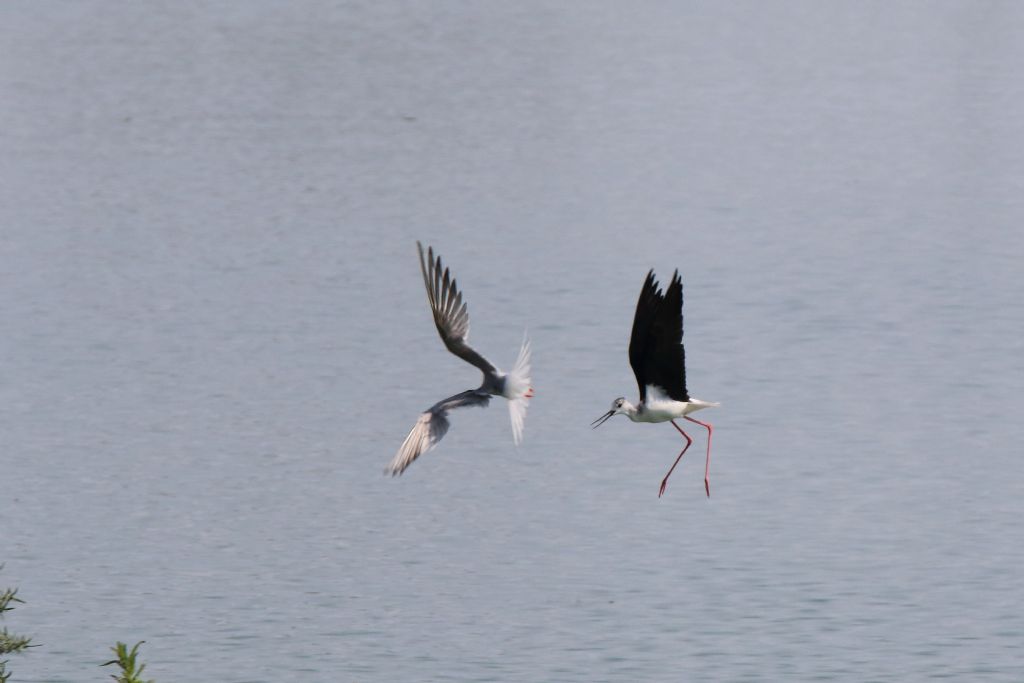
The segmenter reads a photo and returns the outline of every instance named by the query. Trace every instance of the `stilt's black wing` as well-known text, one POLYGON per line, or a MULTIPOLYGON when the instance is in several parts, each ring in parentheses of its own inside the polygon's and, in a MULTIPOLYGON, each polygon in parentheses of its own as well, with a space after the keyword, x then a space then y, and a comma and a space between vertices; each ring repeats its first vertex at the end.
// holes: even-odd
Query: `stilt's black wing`
POLYGON ((652 268, 647 275, 640 294, 635 313, 629 348, 629 360, 638 384, 640 401, 644 401, 646 397, 646 389, 648 381, 646 373, 645 359, 651 349, 650 332, 655 315, 663 297, 655 279, 652 268))
POLYGON ((629 349, 630 363, 637 380, 641 401, 647 401, 647 386, 656 386, 674 401, 689 401, 685 380, 685 355, 682 343, 683 326, 682 307, 682 284, 677 270, 666 292, 662 293, 651 269, 646 278, 637 305, 629 349))

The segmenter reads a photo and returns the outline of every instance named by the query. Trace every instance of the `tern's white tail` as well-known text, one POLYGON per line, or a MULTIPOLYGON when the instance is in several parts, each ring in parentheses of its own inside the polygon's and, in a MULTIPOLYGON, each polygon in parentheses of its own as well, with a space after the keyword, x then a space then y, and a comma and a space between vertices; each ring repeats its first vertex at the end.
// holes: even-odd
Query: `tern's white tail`
POLYGON ((517 446, 521 443, 524 423, 529 398, 533 396, 530 374, 530 343, 528 338, 524 333, 524 340, 517 359, 511 371, 506 375, 505 380, 504 396, 508 399, 509 410, 514 441, 517 446))

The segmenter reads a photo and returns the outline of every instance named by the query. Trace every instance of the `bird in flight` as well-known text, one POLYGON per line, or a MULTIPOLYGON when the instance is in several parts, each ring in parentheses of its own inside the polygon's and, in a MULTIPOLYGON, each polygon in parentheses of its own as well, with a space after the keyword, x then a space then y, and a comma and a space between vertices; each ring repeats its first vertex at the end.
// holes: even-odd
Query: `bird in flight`
POLYGON ((533 396, 530 374, 530 343, 525 335, 518 357, 511 370, 507 373, 501 371, 468 345, 469 317, 466 304, 454 278, 430 247, 425 255, 421 244, 417 242, 421 268, 434 321, 442 341, 450 352, 479 369, 483 374, 483 382, 477 389, 470 389, 441 400, 422 413, 385 471, 393 476, 399 475, 421 455, 435 447, 449 429, 448 413, 453 409, 471 406, 487 407, 492 396, 502 396, 508 400, 513 439, 517 446, 521 443, 528 400, 533 396))
POLYGON ((686 390, 685 369, 685 354, 683 345, 682 282, 677 270, 666 291, 662 293, 652 268, 645 279, 636 308, 629 347, 629 360, 639 387, 640 402, 636 407, 623 397, 614 400, 610 410, 592 423, 592 427, 596 428, 615 415, 624 414, 632 421, 653 423, 669 421, 686 440, 686 444, 661 483, 659 498, 664 494, 670 475, 692 442, 691 437, 675 422, 675 418, 682 418, 705 427, 708 431, 707 455, 704 480, 706 492, 710 497, 709 472, 712 425, 689 417, 690 413, 709 407, 716 407, 721 404, 691 398, 686 390))

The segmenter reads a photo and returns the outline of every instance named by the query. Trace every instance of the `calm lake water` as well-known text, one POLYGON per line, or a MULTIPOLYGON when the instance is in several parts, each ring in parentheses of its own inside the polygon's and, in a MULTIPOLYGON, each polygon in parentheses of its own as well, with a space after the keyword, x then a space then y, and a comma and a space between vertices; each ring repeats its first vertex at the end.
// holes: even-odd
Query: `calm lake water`
POLYGON ((109 645, 141 640, 149 677, 170 681, 807 681, 1024 681, 1024 275, 1024 4, 991 2, 658 4, 585 3, 171 2, 126 3, 13 0, 0 7, 0 293, 2 368, 0 384, 0 586, 17 586, 26 602, 2 622, 42 646, 10 661, 17 681, 105 681, 109 645), (588 428, 616 396, 637 397, 626 351, 634 304, 647 268, 683 273, 690 393, 724 407, 700 414, 715 424, 710 501, 703 496, 703 430, 659 501, 658 484, 682 444, 672 427, 613 420, 596 432, 588 428), (510 366, 525 327, 534 339, 534 398, 522 447, 513 447, 505 403, 455 414, 449 436, 398 480, 381 474, 422 408, 480 381, 476 371, 445 352, 431 323, 416 258, 415 240, 435 245, 454 270, 470 304, 473 344, 499 365, 510 366))

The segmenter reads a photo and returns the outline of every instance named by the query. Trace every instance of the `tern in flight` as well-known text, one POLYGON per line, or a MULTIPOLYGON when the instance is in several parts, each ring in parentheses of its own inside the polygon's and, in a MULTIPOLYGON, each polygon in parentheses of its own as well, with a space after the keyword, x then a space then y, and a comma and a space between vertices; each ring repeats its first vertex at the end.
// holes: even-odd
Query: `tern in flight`
POLYGON ((661 483, 659 498, 664 494, 670 475, 692 442, 691 437, 675 422, 675 418, 682 418, 708 428, 707 455, 704 480, 706 492, 710 497, 709 472, 712 425, 690 418, 689 414, 707 407, 716 407, 721 404, 691 398, 686 390, 685 371, 685 356, 683 344, 682 283, 677 270, 664 295, 657 282, 652 269, 646 277, 637 305, 629 347, 629 360, 639 387, 640 402, 635 407, 623 397, 615 399, 609 411, 592 423, 594 429, 615 415, 624 414, 632 421, 653 423, 669 421, 686 440, 686 444, 661 483))
POLYGON ((467 390, 441 400, 422 413, 385 471, 393 476, 400 474, 421 455, 435 447, 449 429, 448 413, 453 409, 471 406, 487 406, 492 396, 501 396, 508 399, 513 438, 516 445, 521 443, 528 400, 533 396, 530 375, 530 343, 525 336, 516 362, 508 373, 502 372, 468 345, 469 319, 467 307, 454 279, 450 275, 448 268, 443 268, 440 256, 435 257, 431 247, 425 256, 421 243, 417 242, 421 268, 434 321, 442 341, 450 352, 481 370, 483 374, 483 382, 478 388, 467 390))

